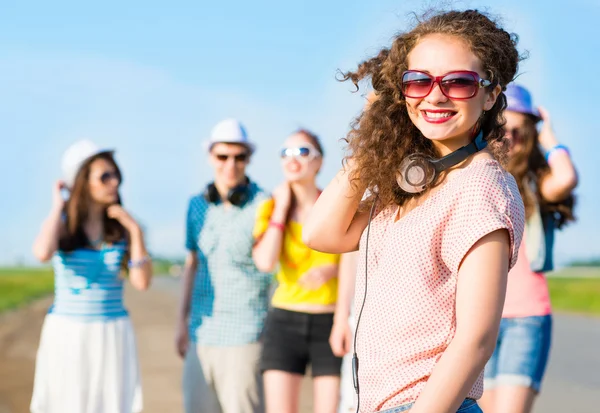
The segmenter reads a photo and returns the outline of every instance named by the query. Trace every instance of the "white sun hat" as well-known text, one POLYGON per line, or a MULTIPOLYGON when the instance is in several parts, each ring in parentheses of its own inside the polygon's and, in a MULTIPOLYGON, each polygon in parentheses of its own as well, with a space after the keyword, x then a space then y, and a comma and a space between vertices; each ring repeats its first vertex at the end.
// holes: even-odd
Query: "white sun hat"
POLYGON ((205 143, 206 150, 210 151, 215 143, 230 143, 243 145, 247 147, 251 154, 254 152, 256 147, 254 143, 249 140, 246 130, 242 123, 236 119, 230 118, 222 121, 215 125, 211 131, 210 138, 205 143))
POLYGON ((70 188, 74 185, 75 179, 79 171, 85 162, 95 156, 104 153, 113 153, 114 149, 101 148, 93 142, 87 139, 83 139, 76 142, 67 148, 62 157, 61 167, 63 179, 66 185, 70 188))

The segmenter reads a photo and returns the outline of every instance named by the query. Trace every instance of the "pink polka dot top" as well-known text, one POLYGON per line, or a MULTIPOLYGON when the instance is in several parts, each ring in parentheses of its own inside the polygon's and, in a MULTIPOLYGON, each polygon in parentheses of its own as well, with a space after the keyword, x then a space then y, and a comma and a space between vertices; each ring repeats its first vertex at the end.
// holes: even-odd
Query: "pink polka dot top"
MULTIPOLYGON (((357 353, 359 360, 360 412, 375 412, 415 401, 423 389, 435 366, 454 336, 456 327, 455 305, 458 270, 464 257, 479 239, 498 229, 508 229, 511 246, 510 268, 515 264, 524 228, 524 207, 514 178, 502 168, 497 161, 489 159, 476 159, 463 169, 455 172, 441 187, 418 206, 396 221, 398 206, 388 207, 377 213, 371 224, 369 243, 367 298, 357 333, 357 353)), ((359 262, 356 284, 355 315, 359 312, 365 290, 365 229, 360 244, 362 257, 359 262)), ((483 393, 483 371, 467 396, 478 400, 483 393)), ((485 268, 481 268, 481 275, 485 277, 485 268)))

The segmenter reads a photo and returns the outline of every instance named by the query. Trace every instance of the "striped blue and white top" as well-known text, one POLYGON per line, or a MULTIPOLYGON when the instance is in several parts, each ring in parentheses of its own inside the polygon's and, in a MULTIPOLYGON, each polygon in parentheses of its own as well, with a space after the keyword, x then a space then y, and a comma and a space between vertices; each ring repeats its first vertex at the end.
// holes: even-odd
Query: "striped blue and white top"
POLYGON ((87 321, 100 321, 123 317, 128 315, 123 303, 123 280, 120 276, 122 262, 127 246, 125 242, 104 246, 99 250, 83 248, 68 252, 58 251, 53 258, 53 264, 55 276, 55 301, 49 310, 50 314, 72 317, 87 321))

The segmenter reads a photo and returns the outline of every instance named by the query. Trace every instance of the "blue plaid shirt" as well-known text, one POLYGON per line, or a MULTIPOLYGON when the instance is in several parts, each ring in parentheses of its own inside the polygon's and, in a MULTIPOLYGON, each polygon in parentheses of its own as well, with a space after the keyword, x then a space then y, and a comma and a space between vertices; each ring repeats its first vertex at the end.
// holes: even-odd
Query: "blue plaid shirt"
POLYGON ((273 275, 261 273, 256 267, 252 259, 253 235, 257 207, 268 195, 254 183, 249 184, 249 200, 240 207, 231 205, 227 209, 222 202, 209 203, 202 194, 192 197, 189 203, 186 228, 186 249, 198 253, 198 268, 193 286, 189 323, 190 339, 198 344, 210 346, 230 346, 247 344, 256 342, 262 332, 268 306, 268 291, 273 275))

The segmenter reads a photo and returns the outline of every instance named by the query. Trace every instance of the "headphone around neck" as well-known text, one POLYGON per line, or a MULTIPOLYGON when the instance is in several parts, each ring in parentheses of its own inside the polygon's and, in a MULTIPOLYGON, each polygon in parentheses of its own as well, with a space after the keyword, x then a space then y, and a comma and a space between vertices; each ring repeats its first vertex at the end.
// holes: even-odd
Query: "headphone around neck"
MULTIPOLYGON (((250 197, 250 181, 248 177, 246 177, 245 182, 229 190, 226 200, 233 205, 238 206, 243 206, 247 202, 250 197)), ((204 193, 205 200, 211 203, 216 203, 222 200, 218 190, 212 181, 207 187, 204 193)))
POLYGON ((425 190, 438 177, 441 172, 454 166, 465 160, 471 155, 483 149, 487 146, 487 142, 483 138, 483 133, 481 130, 476 138, 468 144, 441 158, 435 159, 419 154, 413 154, 408 156, 401 162, 397 176, 397 182, 401 189, 408 193, 419 193, 425 190))

